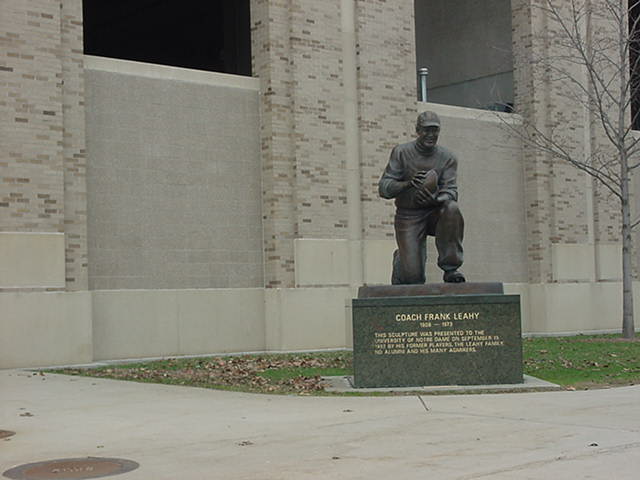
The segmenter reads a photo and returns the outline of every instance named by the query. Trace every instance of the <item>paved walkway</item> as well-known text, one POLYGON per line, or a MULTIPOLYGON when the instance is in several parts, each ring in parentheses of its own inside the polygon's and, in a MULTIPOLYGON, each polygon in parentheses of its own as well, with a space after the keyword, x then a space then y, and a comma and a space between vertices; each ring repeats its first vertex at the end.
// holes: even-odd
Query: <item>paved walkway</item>
POLYGON ((124 480, 285 479, 422 479, 509 479, 570 479, 637 480, 640 476, 640 386, 591 391, 445 396, 367 397, 314 397, 270 396, 56 375, 0 370, 0 429, 16 431, 16 436, 0 441, 0 473, 19 464, 62 458, 92 456, 125 458, 140 463, 140 469, 114 477, 124 480))

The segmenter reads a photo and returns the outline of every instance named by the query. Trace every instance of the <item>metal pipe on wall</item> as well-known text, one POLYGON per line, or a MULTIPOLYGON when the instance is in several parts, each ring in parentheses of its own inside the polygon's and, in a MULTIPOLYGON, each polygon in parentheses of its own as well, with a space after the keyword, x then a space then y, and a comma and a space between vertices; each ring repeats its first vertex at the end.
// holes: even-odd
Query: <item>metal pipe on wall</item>
POLYGON ((420 91, 419 100, 422 102, 427 102, 427 84, 428 68, 424 67, 418 70, 419 82, 420 91))

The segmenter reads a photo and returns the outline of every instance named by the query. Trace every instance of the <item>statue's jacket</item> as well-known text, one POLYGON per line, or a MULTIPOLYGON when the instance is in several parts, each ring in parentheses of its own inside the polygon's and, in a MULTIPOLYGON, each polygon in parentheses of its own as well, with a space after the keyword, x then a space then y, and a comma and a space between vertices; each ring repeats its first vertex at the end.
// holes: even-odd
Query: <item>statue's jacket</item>
POLYGON ((457 158, 453 153, 444 147, 436 145, 430 152, 425 149, 414 140, 410 142, 398 145, 392 150, 389 161, 379 182, 379 193, 382 198, 395 198, 395 204, 398 209, 422 209, 434 207, 438 204, 428 205, 421 204, 415 196, 417 190, 412 186, 403 189, 397 194, 399 183, 409 182, 417 172, 434 170, 438 177, 438 193, 446 193, 456 202, 458 197, 457 188, 457 158))

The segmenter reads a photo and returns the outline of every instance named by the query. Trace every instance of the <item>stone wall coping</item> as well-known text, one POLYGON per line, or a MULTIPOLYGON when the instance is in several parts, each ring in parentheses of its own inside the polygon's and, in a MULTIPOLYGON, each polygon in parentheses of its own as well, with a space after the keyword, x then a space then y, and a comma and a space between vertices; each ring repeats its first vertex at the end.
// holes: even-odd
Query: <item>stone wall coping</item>
POLYGON ((444 117, 458 118, 495 123, 503 123, 517 125, 521 125, 523 122, 522 116, 516 113, 509 113, 480 109, 426 102, 422 102, 416 101, 416 107, 418 112, 422 112, 428 110, 433 111, 444 117))
POLYGON ((214 72, 133 61, 86 55, 84 55, 84 66, 86 70, 93 70, 167 80, 181 81, 223 87, 238 88, 259 91, 261 81, 257 78, 214 72))

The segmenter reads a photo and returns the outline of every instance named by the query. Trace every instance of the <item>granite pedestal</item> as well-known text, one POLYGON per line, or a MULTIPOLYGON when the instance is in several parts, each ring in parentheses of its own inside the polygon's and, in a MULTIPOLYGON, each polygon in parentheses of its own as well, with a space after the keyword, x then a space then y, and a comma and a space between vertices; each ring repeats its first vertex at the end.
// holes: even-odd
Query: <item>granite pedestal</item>
POLYGON ((521 329, 519 295, 502 295, 502 284, 466 284, 450 285, 424 285, 363 287, 353 302, 354 383, 356 388, 430 386, 439 385, 481 385, 514 384, 523 382, 521 329), (438 292, 442 294, 414 295, 425 292, 438 292), (408 289, 413 296, 404 296, 408 289))

